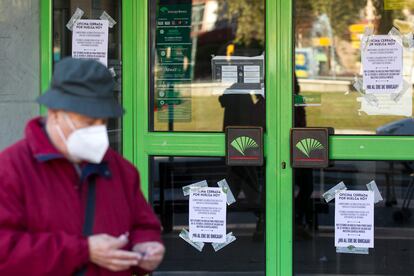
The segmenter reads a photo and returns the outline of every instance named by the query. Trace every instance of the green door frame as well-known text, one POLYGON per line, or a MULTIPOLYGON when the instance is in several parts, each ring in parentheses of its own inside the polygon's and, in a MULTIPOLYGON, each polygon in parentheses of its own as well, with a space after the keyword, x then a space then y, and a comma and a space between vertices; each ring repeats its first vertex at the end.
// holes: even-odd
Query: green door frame
MULTIPOLYGON (((266 275, 277 276, 293 275, 292 210, 293 206, 292 183, 292 170, 290 166, 289 132, 292 125, 292 121, 293 15, 293 4, 291 0, 266 0, 266 127, 265 140, 266 176, 266 275)), ((148 12, 148 0, 123 0, 122 14, 123 96, 123 105, 127 112, 123 119, 123 155, 139 168, 141 175, 142 190, 148 196, 149 182, 149 157, 154 155, 171 156, 225 156, 225 136, 220 133, 179 133, 149 132, 149 112, 148 103, 149 99, 148 12)), ((412 160, 414 156, 414 137, 348 136, 334 136, 330 138, 331 147, 330 158, 338 160, 412 160)), ((41 75, 40 84, 41 91, 45 91, 49 84, 52 72, 52 0, 40 0, 40 44, 41 75)))

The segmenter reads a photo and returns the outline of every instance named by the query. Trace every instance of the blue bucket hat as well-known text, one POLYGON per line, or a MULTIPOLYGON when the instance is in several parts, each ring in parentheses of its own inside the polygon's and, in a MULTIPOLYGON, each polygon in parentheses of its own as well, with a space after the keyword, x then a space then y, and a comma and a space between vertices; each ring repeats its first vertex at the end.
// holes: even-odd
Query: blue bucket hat
POLYGON ((120 104, 118 103, 113 90, 114 84, 114 80, 109 70, 102 64, 93 60, 65 58, 56 64, 53 75, 50 87, 45 93, 37 98, 37 102, 51 109, 59 109, 84 115, 94 118, 108 118, 119 117, 123 115, 124 111, 120 104))

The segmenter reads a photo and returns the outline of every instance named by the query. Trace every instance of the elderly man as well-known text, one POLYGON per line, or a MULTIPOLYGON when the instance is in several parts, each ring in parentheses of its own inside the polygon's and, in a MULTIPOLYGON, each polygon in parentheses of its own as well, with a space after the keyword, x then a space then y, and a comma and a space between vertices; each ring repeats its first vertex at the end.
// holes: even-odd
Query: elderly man
POLYGON ((109 147, 106 125, 107 118, 123 116, 123 109, 116 101, 113 91, 113 79, 109 71, 97 61, 66 58, 56 65, 51 87, 45 94, 38 98, 38 102, 48 107, 47 118, 36 118, 28 122, 25 131, 25 138, 0 153, 0 275, 51 275, 55 276, 74 275, 142 275, 155 269, 161 261, 165 251, 160 238, 160 224, 140 190, 140 180, 136 168, 109 147))

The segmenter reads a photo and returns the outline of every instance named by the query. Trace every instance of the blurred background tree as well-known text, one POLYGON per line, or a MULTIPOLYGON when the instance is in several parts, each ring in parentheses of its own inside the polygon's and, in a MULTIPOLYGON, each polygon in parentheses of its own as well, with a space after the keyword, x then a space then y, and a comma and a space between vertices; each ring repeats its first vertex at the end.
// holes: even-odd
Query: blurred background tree
POLYGON ((313 11, 315 11, 316 15, 326 14, 330 20, 330 23, 332 27, 334 34, 340 38, 348 38, 349 36, 348 26, 358 21, 362 17, 363 10, 367 3, 367 1, 355 0, 304 0, 309 1, 313 11))
MULTIPOLYGON (((364 9, 367 5, 368 0, 296 0, 294 6, 294 16, 296 32, 300 29, 305 30, 309 30, 316 19, 322 14, 326 14, 330 21, 335 36, 341 39, 348 39, 350 34, 348 28, 352 24, 354 24, 364 18, 364 9)), ((249 45, 254 41, 264 46, 265 34, 264 20, 262 17, 265 12, 265 0, 228 0, 219 2, 219 8, 218 12, 219 16, 230 21, 235 23, 235 36, 234 43, 249 45)), ((393 27, 393 20, 397 15, 401 14, 401 10, 383 10, 384 0, 371 0, 374 7, 377 18, 376 23, 377 33, 385 34, 393 27)), ((414 6, 414 0, 408 0, 413 2, 414 6)))
POLYGON ((249 45, 254 42, 257 42, 264 47, 265 33, 264 20, 263 16, 265 13, 265 0, 228 0, 226 1, 219 1, 219 15, 221 15, 228 20, 236 23, 234 43, 249 45))

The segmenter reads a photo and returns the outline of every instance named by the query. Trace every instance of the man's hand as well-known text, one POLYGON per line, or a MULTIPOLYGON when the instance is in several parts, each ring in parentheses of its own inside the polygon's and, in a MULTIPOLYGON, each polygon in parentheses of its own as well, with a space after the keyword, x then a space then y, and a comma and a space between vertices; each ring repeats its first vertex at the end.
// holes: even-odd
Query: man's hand
POLYGON ((141 255, 135 252, 132 252, 120 249, 128 243, 128 239, 126 235, 122 235, 118 238, 105 234, 99 234, 88 237, 90 261, 104 268, 108 269, 112 271, 123 271, 128 269, 132 266, 138 265, 141 259, 141 255))
POLYGON ((144 242, 142 243, 135 244, 133 248, 133 251, 138 253, 141 255, 141 259, 138 265, 140 267, 148 271, 152 271, 156 269, 161 262, 163 258, 165 252, 165 248, 164 247, 161 243, 157 242, 144 242))

